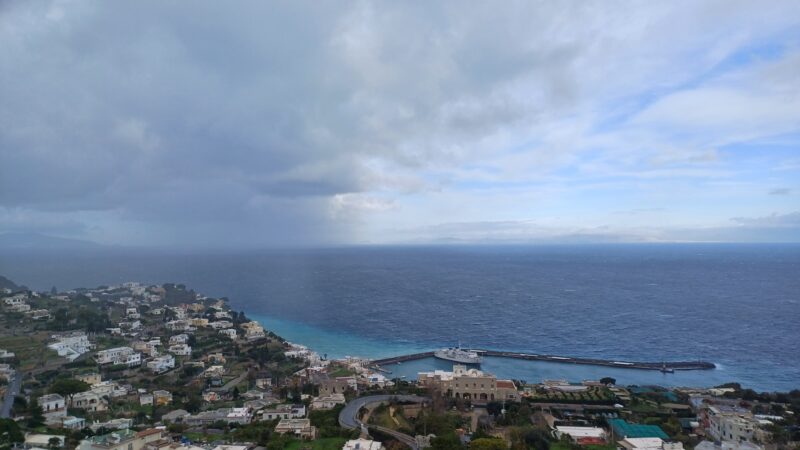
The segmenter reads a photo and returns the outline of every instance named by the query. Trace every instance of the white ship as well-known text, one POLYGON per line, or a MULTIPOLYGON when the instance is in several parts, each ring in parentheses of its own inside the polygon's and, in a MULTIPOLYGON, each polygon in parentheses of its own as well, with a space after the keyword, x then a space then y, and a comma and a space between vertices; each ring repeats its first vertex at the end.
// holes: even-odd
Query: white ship
POLYGON ((434 357, 441 359, 455 362, 463 364, 479 364, 483 361, 481 357, 476 351, 460 349, 460 344, 458 347, 454 347, 438 350, 434 352, 434 357))

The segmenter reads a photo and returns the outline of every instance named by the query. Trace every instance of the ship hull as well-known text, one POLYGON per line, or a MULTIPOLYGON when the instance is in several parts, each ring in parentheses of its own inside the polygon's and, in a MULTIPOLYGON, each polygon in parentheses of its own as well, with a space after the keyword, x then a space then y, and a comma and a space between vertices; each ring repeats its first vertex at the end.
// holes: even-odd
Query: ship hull
POLYGON ((437 351, 433 353, 435 358, 458 363, 462 364, 466 364, 479 365, 482 359, 481 357, 463 357, 450 355, 443 351, 437 351))

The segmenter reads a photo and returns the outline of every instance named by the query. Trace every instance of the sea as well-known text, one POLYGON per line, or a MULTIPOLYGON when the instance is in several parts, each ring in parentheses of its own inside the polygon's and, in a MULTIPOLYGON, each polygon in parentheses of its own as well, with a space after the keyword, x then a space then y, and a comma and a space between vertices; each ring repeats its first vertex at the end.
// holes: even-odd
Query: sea
MULTIPOLYGON (((0 254, 0 274, 37 290, 89 287, 135 281, 146 283, 178 282, 209 296, 227 297, 232 307, 261 322, 269 330, 331 358, 350 356, 378 358, 455 346, 567 356, 650 362, 704 360, 717 364, 716 370, 671 373, 486 357, 481 368, 500 377, 536 382, 546 379, 586 380, 610 376, 623 384, 707 387, 733 381, 759 391, 785 391, 800 388, 800 245, 712 244, 606 244, 586 245, 381 247, 376 246, 283 250, 221 251, 185 251, 112 249, 60 252, 16 251, 0 254)), ((419 371, 451 368, 451 363, 431 358, 388 366, 392 377, 414 379, 419 371)))

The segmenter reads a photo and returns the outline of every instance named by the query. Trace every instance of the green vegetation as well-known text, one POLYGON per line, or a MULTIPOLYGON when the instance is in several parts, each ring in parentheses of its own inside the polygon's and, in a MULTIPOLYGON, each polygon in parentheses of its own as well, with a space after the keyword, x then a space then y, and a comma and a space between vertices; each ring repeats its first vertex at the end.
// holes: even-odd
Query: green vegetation
POLYGON ((337 377, 341 377, 352 376, 353 372, 347 368, 341 367, 329 373, 329 376, 333 378, 337 377))
POLYGON ((0 449, 8 449, 15 443, 20 443, 24 441, 24 436, 18 424, 12 419, 0 419, 0 449))
POLYGON ((8 331, 19 331, 19 336, 0 336, 0 348, 2 348, 15 353, 18 366, 21 371, 29 371, 39 367, 44 367, 49 366, 61 360, 55 352, 46 348, 49 334, 45 332, 39 332, 27 333, 26 328, 13 328, 14 326, 7 323, 6 325, 8 331))
POLYGON ((89 384, 79 380, 70 378, 59 378, 50 387, 50 392, 59 394, 65 397, 71 398, 74 394, 87 391, 90 387, 89 384))
POLYGON ((373 410, 370 416, 370 423, 387 428, 397 430, 408 434, 413 433, 414 428, 406 419, 403 415, 403 411, 401 406, 391 405, 380 405, 373 410))
POLYGON ((330 438, 323 438, 312 441, 300 441, 294 440, 286 444, 285 449, 288 450, 303 450, 307 449, 314 450, 341 450, 347 440, 346 438, 334 437, 330 438))
POLYGON ((507 450, 507 445, 504 439, 497 438, 479 438, 471 441, 469 446, 469 450, 507 450))
POLYGON ((559 403, 601 404, 613 404, 615 400, 614 394, 608 389, 604 387, 590 386, 587 390, 575 392, 564 392, 557 390, 548 390, 539 388, 532 392, 528 399, 532 402, 559 403))

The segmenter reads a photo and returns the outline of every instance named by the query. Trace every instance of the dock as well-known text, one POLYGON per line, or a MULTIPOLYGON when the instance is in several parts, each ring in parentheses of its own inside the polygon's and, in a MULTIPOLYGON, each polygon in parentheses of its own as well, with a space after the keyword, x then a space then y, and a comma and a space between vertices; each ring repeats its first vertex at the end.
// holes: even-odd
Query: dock
MULTIPOLYGON (((569 364, 575 364, 601 366, 628 369, 664 371, 709 370, 717 368, 714 363, 703 361, 652 362, 643 362, 597 359, 591 358, 580 358, 563 356, 490 350, 471 349, 482 356, 506 358, 535 361, 542 361, 569 364)), ((434 356, 434 352, 430 351, 374 360, 371 362, 377 367, 428 358, 434 356)))

